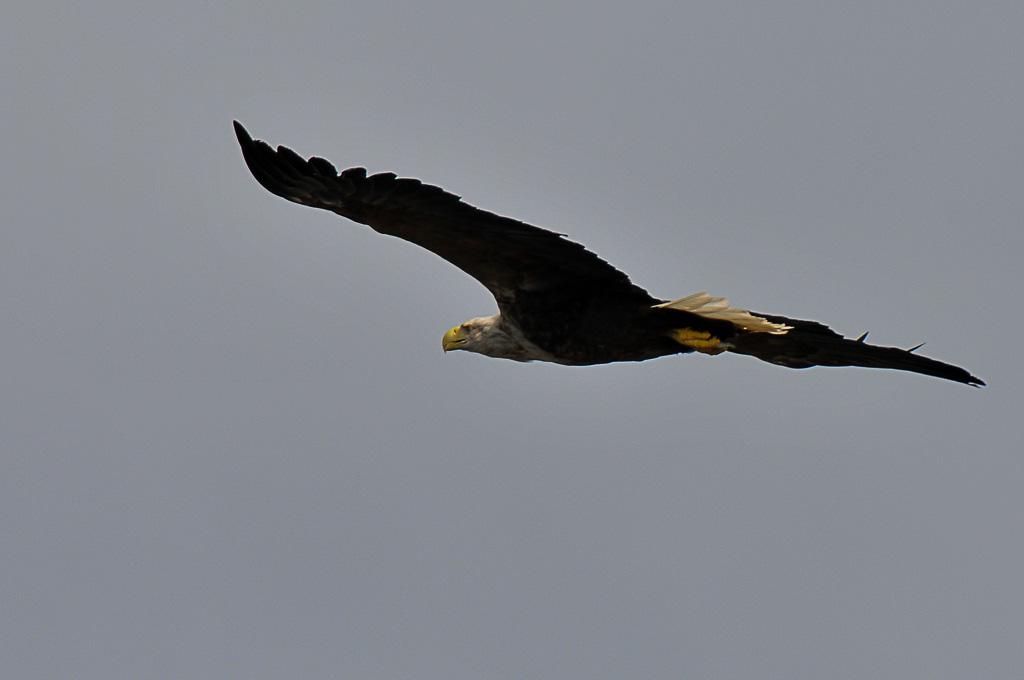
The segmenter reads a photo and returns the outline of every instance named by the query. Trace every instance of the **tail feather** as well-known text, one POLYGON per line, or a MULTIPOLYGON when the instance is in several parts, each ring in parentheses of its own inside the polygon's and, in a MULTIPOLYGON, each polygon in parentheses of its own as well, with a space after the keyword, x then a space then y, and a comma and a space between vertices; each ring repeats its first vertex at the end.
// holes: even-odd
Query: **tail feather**
POLYGON ((907 350, 899 348, 879 346, 866 343, 863 336, 856 339, 845 338, 820 324, 768 316, 771 321, 793 326, 793 330, 784 335, 771 335, 763 333, 746 333, 734 339, 730 351, 753 356, 768 362, 793 368, 805 368, 813 366, 854 366, 900 370, 922 374, 976 386, 985 386, 984 381, 962 368, 912 353, 920 346, 907 350))
POLYGON ((784 334, 792 328, 782 323, 775 323, 761 316, 757 316, 746 310, 731 307, 729 301, 723 297, 709 295, 705 292, 700 292, 676 300, 655 305, 655 308, 675 310, 695 314, 704 318, 728 322, 739 329, 755 332, 778 334, 784 334))

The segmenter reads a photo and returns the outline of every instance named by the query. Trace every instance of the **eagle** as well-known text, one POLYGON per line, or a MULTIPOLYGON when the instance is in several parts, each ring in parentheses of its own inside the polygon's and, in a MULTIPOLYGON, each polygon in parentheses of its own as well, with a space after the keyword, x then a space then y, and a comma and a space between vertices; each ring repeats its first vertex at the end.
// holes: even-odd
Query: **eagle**
POLYGON ((855 366, 908 371, 979 387, 986 383, 964 369, 916 354, 914 350, 868 344, 865 335, 848 339, 820 323, 735 308, 724 298, 702 292, 671 300, 656 298, 595 254, 560 234, 474 207, 441 188, 390 173, 368 174, 363 166, 340 171, 321 157, 304 158, 288 148, 254 140, 239 122, 233 122, 245 163, 258 183, 272 193, 296 203, 333 212, 385 234, 417 244, 455 265, 487 288, 497 302, 498 314, 470 319, 445 331, 442 340, 443 351, 460 350, 522 362, 541 361, 576 366, 647 360, 664 356, 697 352, 712 356, 726 352, 747 355, 784 367, 855 366))

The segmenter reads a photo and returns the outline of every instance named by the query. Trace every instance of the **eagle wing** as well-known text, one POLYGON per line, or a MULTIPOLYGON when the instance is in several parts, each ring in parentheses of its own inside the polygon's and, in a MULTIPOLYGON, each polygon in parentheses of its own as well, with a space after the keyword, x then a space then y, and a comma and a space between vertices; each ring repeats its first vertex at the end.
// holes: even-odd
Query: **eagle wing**
POLYGON ((367 176, 365 168, 351 168, 339 173, 331 163, 319 157, 304 158, 282 145, 275 150, 263 141, 253 139, 238 121, 233 124, 246 162, 255 179, 270 192, 297 203, 330 211, 368 226, 378 232, 407 240, 435 253, 482 283, 494 296, 503 312, 528 313, 529 300, 551 295, 565 305, 575 297, 592 299, 596 291, 616 299, 635 298, 640 304, 652 304, 657 301, 624 274, 581 245, 568 240, 562 235, 473 207, 455 195, 415 179, 398 178, 390 172, 367 176))

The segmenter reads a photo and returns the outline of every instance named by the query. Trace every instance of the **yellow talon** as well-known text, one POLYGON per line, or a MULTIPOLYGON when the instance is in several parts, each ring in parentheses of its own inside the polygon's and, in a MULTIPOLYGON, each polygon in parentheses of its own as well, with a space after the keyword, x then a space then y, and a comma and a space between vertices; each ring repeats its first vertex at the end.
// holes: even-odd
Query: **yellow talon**
POLYGON ((716 355, 725 351, 725 348, 720 340, 709 333, 709 332, 683 328, 672 330, 669 335, 675 341, 696 351, 711 355, 716 355))

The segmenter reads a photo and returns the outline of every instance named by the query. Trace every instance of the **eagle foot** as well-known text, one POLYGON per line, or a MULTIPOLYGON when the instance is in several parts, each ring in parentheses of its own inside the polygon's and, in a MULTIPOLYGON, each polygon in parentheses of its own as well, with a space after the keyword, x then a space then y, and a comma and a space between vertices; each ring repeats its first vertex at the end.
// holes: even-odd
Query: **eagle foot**
POLYGON ((681 329, 675 329, 670 332, 670 337, 677 342, 696 351, 710 355, 716 355, 722 353, 727 349, 724 343, 718 338, 713 336, 708 332, 685 328, 681 329))

